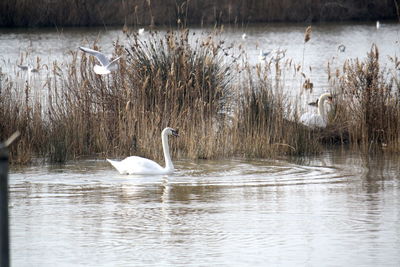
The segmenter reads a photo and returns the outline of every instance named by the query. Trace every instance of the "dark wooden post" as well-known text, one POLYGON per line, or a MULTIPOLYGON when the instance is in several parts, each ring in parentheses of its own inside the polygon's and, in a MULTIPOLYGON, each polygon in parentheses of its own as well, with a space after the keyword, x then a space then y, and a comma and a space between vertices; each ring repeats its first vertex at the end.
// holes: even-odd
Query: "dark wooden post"
POLYGON ((9 267, 9 237, 8 202, 8 149, 2 144, 0 144, 0 229, 0 239, 1 245, 0 243, 1 255, 1 262, 0 267, 9 267))
POLYGON ((9 164, 8 159, 8 146, 19 136, 19 132, 15 132, 9 139, 3 143, 0 143, 0 254, 1 252, 0 265, 2 267, 10 267, 10 260, 9 225, 8 202, 8 168, 9 164))

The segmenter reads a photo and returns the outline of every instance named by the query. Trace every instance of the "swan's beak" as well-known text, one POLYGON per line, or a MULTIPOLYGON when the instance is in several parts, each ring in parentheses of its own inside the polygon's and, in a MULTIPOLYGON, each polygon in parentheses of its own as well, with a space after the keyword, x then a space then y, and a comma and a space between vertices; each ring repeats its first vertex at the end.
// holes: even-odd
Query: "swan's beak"
POLYGON ((318 106, 319 99, 318 99, 314 102, 307 103, 309 104, 307 105, 314 106, 318 106))
POLYGON ((173 128, 172 133, 172 135, 176 137, 180 137, 179 136, 178 130, 174 130, 173 128))

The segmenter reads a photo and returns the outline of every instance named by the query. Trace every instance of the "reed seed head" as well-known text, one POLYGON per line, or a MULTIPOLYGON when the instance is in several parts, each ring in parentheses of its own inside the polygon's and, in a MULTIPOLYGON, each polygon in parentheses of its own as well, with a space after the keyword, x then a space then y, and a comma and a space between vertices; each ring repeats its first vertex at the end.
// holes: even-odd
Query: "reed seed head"
POLYGON ((308 26, 305 31, 305 33, 304 42, 307 43, 311 38, 312 29, 311 26, 308 26))

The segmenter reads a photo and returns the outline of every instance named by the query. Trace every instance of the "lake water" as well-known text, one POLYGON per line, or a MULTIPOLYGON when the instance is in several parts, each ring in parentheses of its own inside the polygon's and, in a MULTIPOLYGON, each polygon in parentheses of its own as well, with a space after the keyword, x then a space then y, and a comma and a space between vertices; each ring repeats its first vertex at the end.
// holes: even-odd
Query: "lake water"
POLYGON ((268 160, 175 161, 177 172, 169 176, 121 176, 104 160, 72 162, 63 166, 35 166, 11 170, 10 180, 11 254, 13 266, 400 266, 400 166, 398 157, 367 157, 346 152, 329 151, 318 157, 268 160))
MULTIPOLYGON (((392 22, 381 22, 378 30, 375 22, 366 22, 364 23, 333 23, 313 24, 311 39, 304 47, 304 34, 307 24, 289 24, 283 23, 250 25, 242 27, 225 27, 221 37, 225 42, 226 47, 231 45, 235 48, 242 46, 247 54, 247 61, 252 65, 259 63, 258 57, 260 49, 267 51, 279 49, 286 50, 286 59, 291 59, 298 64, 302 64, 304 73, 311 78, 315 88, 313 97, 317 97, 321 93, 329 88, 327 69, 328 62, 333 62, 333 67, 341 66, 346 59, 358 58, 363 59, 370 50, 372 45, 376 44, 379 49, 382 66, 389 63, 388 56, 400 55, 400 28, 398 23, 392 22), (339 53, 337 47, 342 44, 347 47, 344 53, 339 53), (241 39, 243 32, 247 35, 246 40, 241 39)), ((0 66, 4 72, 14 74, 20 72, 16 65, 22 63, 35 65, 37 56, 41 58, 41 64, 46 64, 50 66, 53 61, 66 62, 70 59, 69 51, 77 51, 79 46, 91 46, 95 41, 100 46, 103 52, 111 54, 113 49, 113 42, 118 39, 120 43, 126 45, 129 41, 122 32, 122 28, 55 28, 23 29, 4 28, 0 29, 0 66)), ((203 36, 213 30, 205 28, 192 28, 191 32, 196 33, 195 38, 203 36)), ((139 38, 148 39, 148 32, 139 38)), ((159 29, 161 34, 165 33, 166 29, 159 29)), ((42 76, 46 71, 42 69, 42 76)), ((18 74, 23 77, 22 73, 18 74)))
MULTIPOLYGON (((278 266, 400 266, 400 158, 379 156, 370 157, 339 151, 328 151, 319 157, 269 160, 175 161, 177 171, 174 175, 163 177, 120 176, 105 160, 72 162, 62 166, 41 165, 22 168, 12 168, 10 178, 11 254, 12 266, 278 266)), ((326 65, 334 56, 339 67, 348 58, 364 58, 374 42, 379 47, 382 65, 389 63, 388 56, 399 55, 399 24, 383 22, 378 30, 373 23, 314 24, 311 40, 303 47, 305 24, 272 24, 233 28, 226 27, 222 37, 229 44, 245 47, 251 65, 256 65, 260 47, 266 50, 279 48, 288 50, 286 56, 301 64, 304 55, 304 65, 316 88, 311 98, 328 88, 326 65), (336 51, 339 44, 347 46, 344 54, 336 51), (246 41, 241 38, 244 31, 247 35, 246 41)), ((69 61, 68 52, 82 46, 90 46, 96 39, 104 52, 112 52, 112 41, 120 38, 121 43, 127 42, 120 28, 4 29, 0 30, 0 66, 3 72, 23 78, 23 73, 15 66, 20 63, 35 63, 37 55, 43 64, 69 61), (26 53, 27 57, 21 62, 21 55, 26 53)), ((192 29, 199 34, 208 29, 192 29)), ((40 90, 40 79, 33 74, 40 90)), ((46 75, 43 69, 39 75, 46 75)))

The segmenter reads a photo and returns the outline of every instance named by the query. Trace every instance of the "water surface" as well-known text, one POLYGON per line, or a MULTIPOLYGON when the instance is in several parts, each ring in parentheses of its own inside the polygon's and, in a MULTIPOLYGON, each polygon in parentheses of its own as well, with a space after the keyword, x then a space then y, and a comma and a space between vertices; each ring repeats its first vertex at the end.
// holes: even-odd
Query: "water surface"
MULTIPOLYGON (((177 172, 170 176, 121 176, 103 160, 73 162, 61 166, 41 165, 24 168, 12 169, 10 177, 11 254, 13 266, 266 266, 270 265, 299 266, 400 266, 400 166, 398 157, 369 157, 343 152, 328 152, 318 157, 272 160, 176 161, 177 172)), ((339 66, 348 58, 364 58, 374 42, 378 46, 382 65, 390 64, 388 56, 399 55, 399 24, 383 22, 377 30, 374 23, 331 23, 314 25, 311 40, 303 46, 305 24, 270 24, 239 27, 226 27, 221 37, 227 45, 243 46, 251 66, 257 65, 259 49, 287 49, 286 57, 304 65, 304 69, 314 84, 313 98, 328 88, 326 68, 328 62, 332 61, 339 66), (340 43, 346 46, 346 53, 339 53, 336 48, 340 43), (247 40, 240 38, 245 31, 247 40)), ((2 72, 19 77, 24 83, 25 75, 15 65, 22 63, 35 64, 38 56, 43 64, 51 65, 54 60, 64 64, 70 59, 69 53, 82 45, 90 46, 96 41, 104 52, 111 53, 113 42, 118 39, 123 44, 129 43, 120 28, 4 29, 0 30, 0 65, 2 72)), ((32 90, 43 90, 42 78, 48 73, 43 69, 39 75, 33 74, 32 90)), ((211 28, 190 29, 198 35, 207 34, 211 28)), ((294 95, 298 95, 300 90, 292 90, 294 95)))
MULTIPOLYGON (((346 59, 365 58, 372 45, 376 44, 379 48, 382 67, 389 63, 389 56, 399 56, 400 50, 400 41, 399 24, 394 22, 381 22, 378 30, 374 22, 357 23, 349 22, 347 23, 325 23, 313 24, 311 40, 304 46, 304 32, 308 24, 273 23, 242 26, 225 26, 220 38, 225 41, 225 47, 231 46, 235 48, 232 52, 233 56, 237 57, 236 50, 239 46, 243 48, 247 55, 246 60, 251 66, 258 63, 259 50, 272 51, 279 49, 286 50, 286 59, 291 59, 296 63, 304 66, 302 71, 314 82, 315 96, 329 88, 327 69, 328 61, 334 67, 340 67, 346 59), (344 53, 338 52, 337 47, 342 44, 347 47, 344 53), (243 33, 247 34, 246 41, 241 38, 243 33)), ((38 56, 41 60, 41 64, 46 64, 50 66, 52 62, 67 63, 70 59, 69 51, 78 51, 78 46, 91 46, 95 43, 107 54, 111 54, 113 50, 113 43, 118 40, 121 45, 129 45, 130 41, 126 37, 121 28, 104 27, 80 28, 59 28, 55 27, 42 29, 0 28, 0 66, 3 72, 16 74, 19 70, 16 65, 22 63, 35 65, 38 56)), ((191 33, 196 33, 191 39, 202 38, 214 30, 209 28, 190 28, 191 33)), ((146 40, 149 36, 148 32, 139 38, 146 40)), ((164 34, 168 29, 159 28, 160 34, 164 34)))
POLYGON ((12 262, 14 266, 216 266, 400 266, 400 226, 400 167, 398 158, 370 157, 338 152, 328 152, 320 157, 272 160, 176 161, 177 173, 169 176, 122 176, 104 161, 80 161, 61 166, 33 166, 29 168, 13 169, 10 177, 12 262))

